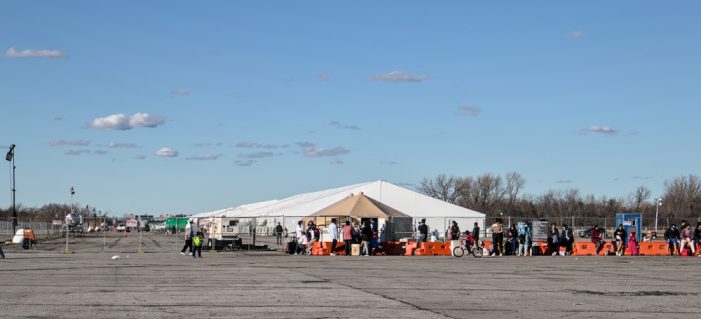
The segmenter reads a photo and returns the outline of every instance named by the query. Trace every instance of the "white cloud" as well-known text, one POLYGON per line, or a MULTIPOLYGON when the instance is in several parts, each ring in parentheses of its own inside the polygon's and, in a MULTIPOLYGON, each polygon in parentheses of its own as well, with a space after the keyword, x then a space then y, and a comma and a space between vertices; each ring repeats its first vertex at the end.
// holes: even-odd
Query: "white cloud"
POLYGON ((93 152, 93 154, 100 155, 104 155, 108 153, 110 151, 104 150, 97 150, 93 152))
POLYGON ((178 152, 174 149, 169 147, 164 147, 155 151, 154 155, 156 156, 163 157, 176 157, 178 156, 178 152))
POLYGON ((186 160, 200 160, 204 161, 209 160, 218 160, 221 156, 222 155, 207 154, 207 155, 191 157, 186 158, 186 160))
POLYGON ((320 157, 337 156, 344 155, 350 153, 350 150, 343 147, 336 147, 331 149, 319 148, 314 146, 310 146, 303 149, 303 155, 306 157, 320 157))
POLYGON ((79 146, 88 146, 91 142, 87 140, 76 140, 68 141, 61 139, 55 139, 51 141, 50 140, 49 145, 54 146, 62 146, 66 145, 79 146))
POLYGON ((608 126, 602 126, 594 125, 589 128, 585 129, 584 130, 585 133, 598 133, 606 135, 614 135, 620 132, 618 130, 608 126))
POLYGON ((5 52, 5 56, 12 58, 59 58, 68 57, 65 53, 59 50, 51 50, 43 49, 41 50, 27 49, 19 51, 12 47, 5 52))
POLYGON ((165 123, 164 117, 158 116, 153 116, 147 113, 136 113, 130 116, 120 113, 104 117, 94 118, 90 124, 91 128, 111 130, 127 130, 139 127, 146 127, 153 128, 165 123))
POLYGON ((138 146, 139 145, 128 143, 119 143, 111 141, 108 144, 104 145, 105 147, 112 148, 137 148, 138 146))
POLYGON ((246 167, 251 166, 257 162, 258 161, 247 159, 249 160, 239 160, 235 161, 236 165, 241 166, 242 166, 246 167))
POLYGON ((581 31, 575 31, 567 33, 567 38, 579 38, 584 36, 585 34, 585 32, 581 31))
POLYGON ((428 79, 428 75, 414 75, 401 71, 393 71, 388 73, 377 75, 371 76, 370 79, 372 81, 395 82, 414 82, 418 83, 428 79))
POLYGON ((462 106, 458 108, 459 113, 462 115, 470 117, 475 117, 479 115, 481 113, 482 109, 478 107, 468 106, 462 106))
POLYGON ((360 129, 358 126, 354 125, 341 124, 340 122, 336 121, 331 121, 327 124, 334 127, 338 129, 361 130, 360 129))
POLYGON ((192 93, 189 90, 185 89, 176 89, 172 91, 171 90, 171 94, 177 96, 188 96, 192 93))

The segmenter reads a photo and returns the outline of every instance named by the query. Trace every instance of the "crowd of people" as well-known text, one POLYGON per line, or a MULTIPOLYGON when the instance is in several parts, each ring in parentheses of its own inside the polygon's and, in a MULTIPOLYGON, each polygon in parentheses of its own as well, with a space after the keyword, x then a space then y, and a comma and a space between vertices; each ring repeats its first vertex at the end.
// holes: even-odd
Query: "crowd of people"
MULTIPOLYGON (((339 249, 338 242, 343 241, 343 247, 345 255, 351 255, 352 244, 359 244, 361 248, 360 255, 372 256, 374 250, 379 247, 378 234, 373 228, 369 220, 360 224, 351 225, 350 221, 346 221, 343 227, 339 228, 337 219, 333 218, 327 227, 332 243, 329 251, 331 256, 335 256, 339 249)), ((294 249, 288 252, 297 255, 311 255, 313 244, 320 240, 320 229, 311 219, 304 228, 304 222, 300 220, 297 224, 295 232, 295 237, 293 241, 294 249)))
MULTIPOLYGON (((502 220, 498 218, 490 227, 492 245, 487 250, 490 256, 514 255, 518 256, 541 255, 545 253, 534 243, 532 231, 527 223, 517 226, 513 223, 506 231, 502 220)), ((664 232, 664 238, 668 245, 670 255, 701 256, 701 222, 695 228, 683 220, 679 229, 674 224, 664 232)), ((551 223, 547 235, 547 250, 552 256, 567 255, 572 255, 574 248, 575 238, 572 228, 563 223, 558 229, 557 223, 551 223)), ((627 232, 622 223, 615 229, 611 242, 613 249, 613 253, 618 256, 639 254, 639 244, 637 235, 635 231, 627 232)), ((465 240, 469 248, 469 243, 479 243, 480 229, 476 222, 473 230, 462 233, 456 221, 451 221, 445 235, 446 240, 465 240)), ((595 246, 596 255, 599 255, 606 244, 604 237, 604 232, 597 224, 591 227, 590 240, 595 246)), ((418 228, 419 233, 418 242, 425 242, 428 234, 428 228, 423 219, 418 228)), ((655 238, 650 230, 642 239, 643 242, 651 242, 655 238)))

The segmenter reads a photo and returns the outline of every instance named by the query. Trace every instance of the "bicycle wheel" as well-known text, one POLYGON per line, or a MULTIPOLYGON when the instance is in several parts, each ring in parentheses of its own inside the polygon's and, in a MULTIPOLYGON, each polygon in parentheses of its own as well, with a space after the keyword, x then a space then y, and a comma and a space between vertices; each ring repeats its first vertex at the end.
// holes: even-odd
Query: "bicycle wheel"
POLYGON ((477 258, 479 258, 483 256, 483 251, 481 247, 476 247, 472 249, 472 255, 477 258))
POLYGON ((456 257, 462 257, 464 255, 465 251, 463 247, 458 246, 453 249, 453 255, 456 257))

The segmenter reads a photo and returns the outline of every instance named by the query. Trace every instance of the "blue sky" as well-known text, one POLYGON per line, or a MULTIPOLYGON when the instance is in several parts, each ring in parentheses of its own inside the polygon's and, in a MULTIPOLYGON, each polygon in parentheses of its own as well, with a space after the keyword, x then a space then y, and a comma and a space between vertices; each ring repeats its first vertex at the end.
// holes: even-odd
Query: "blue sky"
MULTIPOLYGON (((3 1, 0 5, 0 101, 3 120, 0 129, 0 146, 17 144, 17 201, 28 207, 69 200, 69 187, 76 186, 76 201, 93 205, 112 214, 199 212, 372 180, 382 179, 409 187, 438 174, 465 176, 518 171, 527 181, 525 192, 538 194, 551 189, 580 188, 583 193, 621 197, 643 184, 660 196, 666 179, 687 174, 699 174, 699 134, 701 66, 701 3, 693 1, 488 2, 292 1, 133 1, 113 2, 3 1)), ((0 176, 7 184, 7 196, 0 196, 0 206, 10 206, 9 167, 0 176)))

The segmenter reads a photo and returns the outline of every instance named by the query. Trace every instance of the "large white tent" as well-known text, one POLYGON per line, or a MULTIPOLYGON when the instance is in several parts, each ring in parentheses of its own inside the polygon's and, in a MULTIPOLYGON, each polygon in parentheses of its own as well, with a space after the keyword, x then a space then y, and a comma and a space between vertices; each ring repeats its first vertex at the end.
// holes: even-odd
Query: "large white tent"
POLYGON ((193 215, 193 217, 225 216, 247 219, 256 219, 258 225, 273 227, 279 222, 292 232, 297 221, 345 198, 349 195, 363 193, 414 218, 416 222, 424 217, 431 230, 437 232, 441 237, 450 220, 456 220, 463 231, 472 229, 473 223, 477 222, 484 230, 484 214, 439 200, 417 192, 380 180, 297 195, 279 200, 273 200, 249 204, 236 207, 193 215))

